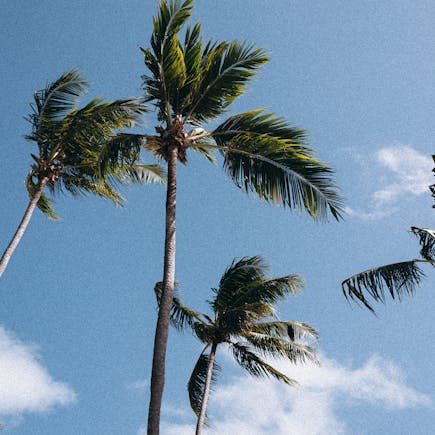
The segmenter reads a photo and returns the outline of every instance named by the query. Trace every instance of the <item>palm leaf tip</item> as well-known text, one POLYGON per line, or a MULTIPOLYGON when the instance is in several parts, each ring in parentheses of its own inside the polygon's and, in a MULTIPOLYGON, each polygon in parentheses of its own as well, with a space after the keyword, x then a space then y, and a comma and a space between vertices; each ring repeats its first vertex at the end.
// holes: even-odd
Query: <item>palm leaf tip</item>
POLYGON ((312 155, 312 150, 305 146, 305 132, 291 127, 281 118, 274 118, 273 114, 264 114, 262 109, 231 116, 211 134, 224 157, 224 168, 236 185, 247 192, 255 192, 262 199, 300 211, 305 210, 316 220, 325 219, 329 213, 337 220, 342 219, 343 203, 332 178, 334 171, 312 155))
POLYGON ((415 227, 411 227, 411 232, 419 238, 419 242, 421 247, 420 253, 422 257, 429 261, 435 261, 435 231, 430 229, 426 229, 415 227))
POLYGON ((355 275, 342 282, 342 290, 346 298, 361 303, 373 313, 374 309, 367 299, 366 294, 371 297, 374 301, 385 303, 387 291, 393 299, 398 298, 400 302, 405 295, 413 295, 417 287, 420 283, 424 275, 423 271, 418 267, 415 260, 391 264, 368 270, 355 275))

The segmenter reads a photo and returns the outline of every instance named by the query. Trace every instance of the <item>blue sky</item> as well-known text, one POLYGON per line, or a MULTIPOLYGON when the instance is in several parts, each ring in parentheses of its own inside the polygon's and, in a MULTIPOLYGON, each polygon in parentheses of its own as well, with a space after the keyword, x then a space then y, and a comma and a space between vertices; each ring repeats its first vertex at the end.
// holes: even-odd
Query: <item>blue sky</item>
MULTIPOLYGON (((273 58, 230 111, 235 112, 265 107, 287 118, 292 124, 307 129, 318 156, 336 168, 336 178, 345 198, 348 213, 344 222, 314 223, 307 217, 265 204, 236 190, 220 168, 192 155, 188 165, 180 168, 178 198, 177 276, 186 303, 201 310, 223 271, 234 257, 263 254, 275 276, 299 272, 305 279, 305 291, 279 306, 280 318, 303 320, 319 329, 321 368, 282 367, 302 383, 298 389, 248 379, 223 351, 217 356, 224 370, 210 402, 211 427, 206 433, 275 434, 431 434, 435 417, 433 294, 434 275, 431 269, 415 297, 378 307, 378 317, 345 302, 339 286, 344 278, 363 269, 418 256, 418 244, 407 231, 411 225, 433 228, 434 216, 428 185, 433 182, 430 154, 434 154, 435 118, 435 4, 430 1, 287 1, 197 0, 194 18, 202 22, 205 35, 219 39, 245 39, 267 49, 273 58)), ((161 279, 164 219, 164 188, 158 185, 126 188, 127 207, 122 210, 98 199, 58 197, 55 207, 62 220, 52 223, 37 211, 0 284, 0 419, 11 434, 140 434, 146 421, 152 345, 156 312, 152 288, 161 279)), ((28 203, 23 181, 31 162, 32 146, 22 138, 30 130, 26 120, 33 92, 77 65, 94 85, 88 97, 100 96, 110 99, 141 95, 141 76, 145 71, 139 46, 147 46, 157 1, 85 1, 43 0, 36 2, 15 1, 2 3, 1 79, 2 96, 0 180, 1 209, 0 246, 6 246, 28 203)), ((164 434, 192 434, 193 415, 189 408, 185 385, 201 347, 192 337, 171 331, 163 418, 164 434)), ((144 132, 154 129, 152 114, 145 119, 144 132)))

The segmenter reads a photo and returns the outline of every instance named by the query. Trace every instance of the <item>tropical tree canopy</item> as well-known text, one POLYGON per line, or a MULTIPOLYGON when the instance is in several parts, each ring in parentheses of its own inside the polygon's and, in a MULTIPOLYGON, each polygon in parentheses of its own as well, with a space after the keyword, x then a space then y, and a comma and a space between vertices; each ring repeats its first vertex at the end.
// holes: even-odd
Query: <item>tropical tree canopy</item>
MULTIPOLYGON (((104 103, 100 98, 93 99, 80 109, 76 107, 78 101, 86 92, 89 86, 77 69, 65 73, 54 82, 34 94, 33 112, 27 119, 32 123, 32 132, 25 138, 36 143, 38 148, 36 154, 31 153, 34 163, 26 179, 26 186, 31 199, 39 185, 43 180, 52 195, 64 191, 74 195, 90 193, 109 199, 118 204, 123 200, 116 188, 116 184, 126 181, 162 181, 164 174, 159 165, 132 165, 137 161, 140 150, 135 141, 129 141, 129 135, 116 132, 138 124, 145 111, 144 105, 137 99, 127 99, 104 103), (104 176, 102 176, 100 161, 103 157, 102 153, 106 152, 113 145, 123 149, 123 158, 117 161, 113 160, 104 167, 104 176)), ((42 193, 37 205, 49 218, 56 219, 49 197, 42 193)))
MULTIPOLYGON (((303 363, 307 361, 316 361, 313 348, 305 343, 317 339, 317 332, 309 325, 296 321, 280 321, 276 314, 275 305, 289 294, 295 294, 301 289, 302 281, 298 274, 275 278, 268 278, 266 274, 268 267, 260 256, 255 256, 233 261, 221 277, 218 287, 212 290, 214 297, 208 302, 211 309, 210 315, 197 312, 185 306, 176 292, 174 297, 171 312, 171 323, 179 332, 189 328, 204 345, 188 383, 188 390, 191 407, 198 417, 200 411, 204 394, 210 355, 206 351, 223 344, 227 346, 238 364, 250 374, 257 377, 271 377, 291 385, 298 383, 273 367, 263 358, 283 358, 293 363, 303 363)), ((215 365, 212 377, 212 384, 216 382, 220 367, 215 365)), ((160 302, 162 285, 158 283, 155 288, 157 299, 160 302)))

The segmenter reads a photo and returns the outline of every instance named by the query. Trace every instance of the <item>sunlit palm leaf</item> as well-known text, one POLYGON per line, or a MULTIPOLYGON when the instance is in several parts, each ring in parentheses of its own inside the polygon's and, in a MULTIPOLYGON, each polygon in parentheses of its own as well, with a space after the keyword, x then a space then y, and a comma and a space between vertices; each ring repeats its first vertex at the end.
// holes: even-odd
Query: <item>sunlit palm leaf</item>
POLYGON ((411 227, 412 233, 416 235, 419 239, 421 247, 420 253, 423 258, 430 261, 435 261, 435 231, 430 229, 424 229, 416 227, 411 227))
POLYGON ((280 118, 272 118, 272 114, 263 114, 262 110, 256 110, 231 117, 211 133, 224 156, 224 168, 233 181, 247 192, 256 192, 262 199, 280 204, 299 211, 306 210, 314 219, 325 219, 329 211, 336 220, 341 219, 342 204, 341 199, 337 193, 335 184, 331 180, 333 170, 312 156, 312 150, 303 145, 305 138, 304 132, 292 128, 280 118))
MULTIPOLYGON (((190 378, 187 386, 191 408, 198 417, 200 412, 201 407, 205 383, 206 381, 207 369, 209 361, 209 356, 203 353, 202 353, 196 363, 190 378)), ((220 369, 219 365, 214 361, 211 382, 211 388, 215 385, 220 369)))
POLYGON ((254 332, 280 338, 288 338, 293 341, 306 339, 311 340, 316 340, 318 336, 317 331, 309 325, 295 321, 273 321, 271 322, 260 322, 252 325, 251 331, 254 332))
POLYGON ((368 270, 355 275, 342 282, 342 289, 345 297, 361 302, 367 308, 374 313, 374 309, 368 301, 366 294, 376 301, 385 303, 387 291, 394 300, 397 297, 400 301, 404 295, 413 295, 417 286, 419 285, 424 275, 423 271, 416 265, 416 260, 391 264, 368 270))
POLYGON ((291 386, 297 385, 296 381, 288 377, 268 364, 252 351, 251 347, 247 343, 240 342, 236 343, 232 343, 231 348, 233 355, 238 364, 252 375, 256 377, 272 377, 278 380, 282 381, 291 386))
POLYGON ((209 44, 205 48, 201 62, 202 76, 200 80, 195 82, 190 91, 191 103, 183 108, 183 113, 186 117, 186 122, 200 122, 213 119, 222 114, 226 107, 242 94, 247 84, 255 74, 257 69, 267 62, 269 58, 262 49, 254 49, 253 46, 239 41, 234 41, 229 43, 209 44))
POLYGON ((244 337, 252 347, 264 357, 285 358, 293 363, 304 363, 308 361, 317 362, 314 351, 310 346, 286 339, 252 332, 244 335, 244 337))

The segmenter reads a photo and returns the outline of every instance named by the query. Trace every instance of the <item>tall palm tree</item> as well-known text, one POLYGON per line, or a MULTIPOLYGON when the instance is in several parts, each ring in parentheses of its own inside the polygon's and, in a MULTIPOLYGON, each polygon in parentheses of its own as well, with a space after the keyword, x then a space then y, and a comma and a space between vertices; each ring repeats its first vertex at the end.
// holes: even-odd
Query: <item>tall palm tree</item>
MULTIPOLYGON (((164 386, 166 350, 175 274, 177 162, 186 163, 188 150, 199 152, 209 160, 214 161, 215 151, 223 157, 223 168, 239 189, 258 194, 261 199, 301 211, 305 210, 313 219, 324 219, 329 213, 339 221, 342 208, 341 201, 332 178, 333 170, 314 157, 311 149, 306 146, 306 132, 291 127, 285 120, 263 110, 254 110, 231 116, 215 128, 207 131, 207 123, 220 117, 237 97, 243 94, 246 86, 259 68, 269 60, 264 50, 240 41, 204 42, 201 36, 201 27, 199 23, 183 29, 192 12, 193 0, 160 0, 158 14, 154 17, 150 49, 141 49, 149 73, 143 76, 146 101, 154 105, 159 123, 155 128, 157 135, 140 135, 145 142, 145 148, 166 161, 168 177, 167 188, 163 283, 162 298, 159 310, 155 336, 151 381, 151 391, 148 422, 148 434, 159 434, 160 410, 164 386)), ((122 154, 122 150, 112 149, 110 155, 114 158, 122 154)))
MULTIPOLYGON (((295 321, 279 321, 276 316, 274 306, 288 294, 295 294, 301 288, 301 280, 296 274, 272 279, 266 277, 267 266, 260 256, 242 258, 238 261, 233 261, 221 278, 218 288, 214 289, 214 299, 209 302, 213 312, 211 316, 193 311, 185 306, 177 295, 174 296, 171 311, 171 322, 179 331, 189 327, 202 343, 204 347, 194 368, 188 384, 188 389, 191 407, 197 416, 196 434, 199 435, 205 421, 207 403, 212 383, 216 381, 216 373, 220 370, 215 362, 216 351, 220 345, 225 345, 229 348, 238 364, 254 376, 270 376, 282 381, 289 385, 295 385, 296 381, 288 377, 263 360, 262 357, 284 358, 293 363, 317 361, 311 347, 298 341, 309 339, 314 341, 317 337, 317 332, 307 324, 295 321)), ((162 284, 158 283, 155 288, 157 299, 160 303, 162 295, 162 284)))
POLYGON ((128 134, 116 134, 116 130, 137 125, 146 108, 136 99, 118 100, 104 104, 101 99, 94 99, 80 109, 76 108, 77 99, 83 95, 89 86, 77 69, 65 73, 55 81, 34 94, 33 112, 28 118, 32 126, 32 132, 25 138, 37 144, 37 154, 30 154, 34 161, 26 178, 26 185, 30 200, 20 224, 0 260, 0 277, 5 270, 10 259, 22 237, 27 227, 36 206, 51 219, 56 219, 50 199, 43 193, 46 188, 53 194, 66 191, 74 195, 90 193, 109 199, 118 204, 122 202, 122 198, 115 188, 117 182, 123 182, 127 180, 148 182, 162 180, 163 172, 159 165, 132 165, 137 159, 140 149, 135 138, 131 140, 128 134), (102 166, 100 162, 101 154, 111 144, 125 149, 121 160, 112 159, 110 163, 102 166))

